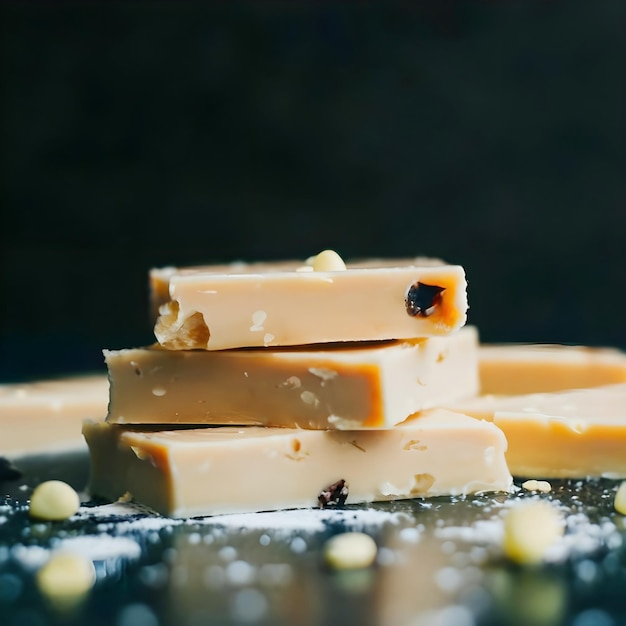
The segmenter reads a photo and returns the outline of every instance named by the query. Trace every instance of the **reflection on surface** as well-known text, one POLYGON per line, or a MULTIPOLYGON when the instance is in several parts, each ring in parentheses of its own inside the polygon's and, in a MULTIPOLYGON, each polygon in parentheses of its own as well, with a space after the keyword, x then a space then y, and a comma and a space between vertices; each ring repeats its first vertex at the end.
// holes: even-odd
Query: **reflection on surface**
POLYGON ((522 492, 514 497, 488 495, 469 498, 441 498, 349 507, 344 510, 306 510, 179 520, 157 517, 127 503, 82 508, 76 517, 59 523, 32 523, 24 501, 8 499, 0 504, 0 613, 2 626, 54 625, 59 623, 34 584, 35 573, 57 548, 72 549, 94 562, 97 583, 72 623, 93 626, 210 626, 217 625, 328 626, 355 624, 362 626, 557 626, 600 615, 613 626, 626 622, 623 594, 626 583, 626 542, 624 518, 615 513, 612 504, 616 486, 612 481, 554 481, 552 493, 543 495, 567 510, 568 528, 558 562, 528 569, 503 561, 501 539, 503 514, 520 499, 535 497, 522 492), (331 571, 322 562, 324 543, 335 534, 353 530, 369 533, 379 546, 375 565, 363 570, 331 571))
POLYGON ((556 626, 561 624, 568 604, 568 589, 562 575, 553 570, 529 569, 516 569, 497 570, 487 575, 487 586, 494 603, 493 618, 505 626, 556 626))
POLYGON ((309 537, 298 532, 280 537, 275 532, 262 530, 226 532, 211 526, 199 525, 194 531, 175 534, 165 552, 165 560, 168 566, 168 584, 164 610, 168 623, 192 626, 203 624, 244 623, 305 624, 319 623, 324 604, 315 551, 309 550, 309 542, 316 543, 315 536, 309 537))
POLYGON ((446 606, 448 598, 443 588, 437 584, 436 573, 450 566, 450 560, 437 542, 428 541, 424 535, 424 531, 420 532, 413 528, 408 528, 416 533, 411 533, 404 530, 392 529, 385 542, 383 558, 389 562, 379 567, 375 590, 376 602, 377 623, 395 626, 411 623, 418 624, 420 619, 429 615, 446 606))
MULTIPOLYGON (((399 511, 388 513, 369 528, 350 518, 350 511, 319 529, 280 528, 281 512, 267 517, 268 529, 221 528, 201 522, 185 526, 173 535, 164 553, 168 580, 163 609, 168 623, 185 625, 229 623, 282 624, 329 624, 353 623, 392 626, 429 626, 436 623, 457 626, 474 623, 490 604, 481 568, 489 552, 470 543, 455 542, 437 536, 438 523, 448 515, 451 504, 448 500, 434 505, 404 504, 399 511), (333 571, 323 565, 321 556, 324 543, 331 535, 356 528, 370 532, 379 546, 377 561, 373 567, 346 571, 333 571), (272 519, 279 527, 271 527, 272 519)), ((476 515, 476 509, 466 507, 465 522, 470 526, 476 515)), ((301 512, 304 521, 312 512, 301 512)), ((384 513, 384 506, 377 512, 384 513)))

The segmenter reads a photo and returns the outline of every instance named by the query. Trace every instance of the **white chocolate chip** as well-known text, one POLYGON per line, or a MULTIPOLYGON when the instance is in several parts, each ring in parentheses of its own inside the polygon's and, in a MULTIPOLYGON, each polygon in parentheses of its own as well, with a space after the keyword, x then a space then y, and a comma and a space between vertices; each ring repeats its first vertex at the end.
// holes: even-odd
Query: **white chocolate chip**
POLYGON ((617 512, 623 515, 626 515, 626 480, 620 486, 617 491, 614 502, 614 506, 617 512))
POLYGON ((252 324, 249 329, 251 332, 255 332, 264 330, 263 325, 267 317, 266 311, 261 310, 256 310, 252 315, 252 324))
POLYGON ((310 391, 306 390, 300 393, 300 397, 302 401, 306 404, 317 407, 319 404, 319 399, 316 394, 310 391))
POLYGON ((318 368, 312 367, 307 370, 313 375, 320 378, 324 381, 329 381, 339 376, 337 371, 322 367, 318 368))
POLYGON ((51 480, 39 484, 35 489, 31 497, 30 504, 29 513, 31 517, 44 520, 55 521, 64 520, 70 517, 76 513, 80 505, 80 500, 78 495, 72 487, 63 481, 55 480, 51 480))
POLYGON ((296 376, 290 376, 283 382, 278 385, 279 387, 284 388, 295 389, 301 387, 301 379, 296 376))
POLYGON ((367 568, 373 564, 376 558, 377 552, 377 546, 375 541, 369 535, 359 532, 346 532, 334 536, 327 541, 324 547, 323 554, 326 565, 334 569, 338 569, 342 570, 367 568))
POLYGON ((503 549, 506 556, 517 563, 531 565, 540 563, 551 546, 562 537, 564 530, 563 520, 559 512, 555 507, 544 501, 534 501, 526 503, 520 503, 509 511, 504 521, 504 538, 503 549))
POLYGON ((521 485, 523 489, 530 491, 536 491, 544 493, 550 492, 552 488, 550 483, 548 481, 538 480, 531 479, 526 481, 521 485))
POLYGON ((70 609, 80 602, 91 589, 96 579, 95 569, 92 561, 78 554, 67 552, 60 552, 53 555, 38 571, 36 575, 36 582, 39 590, 56 609, 70 609))
POLYGON ((346 270, 346 266, 342 258, 333 250, 324 250, 315 257, 312 262, 313 271, 339 271, 346 270))

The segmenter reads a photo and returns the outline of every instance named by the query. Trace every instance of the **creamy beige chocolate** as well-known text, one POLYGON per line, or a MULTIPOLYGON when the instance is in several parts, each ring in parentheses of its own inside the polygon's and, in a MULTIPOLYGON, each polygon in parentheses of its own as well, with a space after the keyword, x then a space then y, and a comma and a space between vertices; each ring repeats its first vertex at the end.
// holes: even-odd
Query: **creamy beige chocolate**
POLYGON ((593 388, 505 397, 485 396, 457 402, 451 408, 478 419, 493 421, 504 433, 508 441, 507 461, 514 476, 542 478, 626 477, 626 383, 593 388))
POLYGON ((326 429, 385 428, 401 422, 414 412, 462 397, 476 395, 478 388, 477 363, 477 333, 474 327, 466 327, 451 335, 420 340, 312 345, 298 348, 265 348, 216 351, 169 351, 158 346, 105 352, 111 385, 108 421, 116 423, 217 424, 246 424, 326 429))
POLYGON ((347 503, 510 490, 512 482, 504 457, 506 441, 501 431, 492 424, 442 410, 431 410, 392 429, 358 431, 314 430, 256 427, 222 427, 152 431, 147 426, 140 429, 106 423, 84 423, 83 431, 90 449, 91 469, 89 488, 92 495, 114 500, 128 492, 138 501, 167 516, 177 517, 309 507, 317 506, 319 494, 338 481, 345 480, 348 487, 347 503))
POLYGON ((330 342, 412 338, 445 335, 463 326, 466 320, 467 302, 465 272, 461 266, 437 264, 430 261, 400 259, 394 260, 348 263, 345 270, 317 271, 302 262, 270 264, 235 265, 178 269, 152 269, 150 276, 153 303, 161 312, 155 324, 155 335, 159 343, 169 349, 202 349, 213 350, 241 347, 262 347, 330 342))
POLYGON ((509 395, 556 391, 626 382, 626 354, 618 350, 610 348, 597 348, 551 344, 503 344, 499 345, 481 345, 479 352, 479 367, 481 386, 481 393, 509 395))
POLYGON ((0 455, 8 458, 54 451, 85 449, 84 439, 81 433, 81 424, 84 419, 104 419, 107 412, 109 392, 107 375, 96 374, 17 384, 0 384, 0 455))

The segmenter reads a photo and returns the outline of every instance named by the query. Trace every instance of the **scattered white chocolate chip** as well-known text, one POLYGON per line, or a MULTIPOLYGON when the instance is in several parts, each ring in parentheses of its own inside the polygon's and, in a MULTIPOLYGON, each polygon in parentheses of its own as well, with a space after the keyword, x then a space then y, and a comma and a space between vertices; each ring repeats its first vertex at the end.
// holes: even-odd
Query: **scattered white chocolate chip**
POLYGON ((626 515, 626 480, 620 486, 617 491, 614 502, 614 506, 617 512, 623 515, 626 515))
POLYGON ((558 510, 547 502, 539 501, 521 503, 510 510, 504 519, 504 534, 503 549, 506 556, 517 563, 530 565, 540 563, 551 546, 562 537, 564 530, 563 520, 558 510))
POLYGON ((73 515, 78 511, 80 504, 79 496, 71 486, 64 482, 59 480, 51 480, 39 484, 33 491, 30 501, 29 513, 32 518, 51 521, 58 521, 67 519, 73 515))
POLYGON ((544 493, 550 492, 552 488, 550 483, 548 481, 531 479, 526 481, 521 485, 523 489, 530 491, 536 491, 544 493))
POLYGON ((62 609, 70 609, 79 604, 92 587, 96 579, 96 572, 92 561, 78 554, 70 552, 60 552, 55 554, 37 571, 36 580, 38 589, 55 608, 62 609))
POLYGON ((346 532, 334 536, 326 542, 323 553, 325 564, 333 568, 341 570, 367 568, 373 564, 377 554, 377 546, 374 540, 367 534, 360 532, 346 532))
POLYGON ((312 265, 314 271, 341 271, 346 269, 346 266, 342 258, 333 250, 324 250, 313 258, 312 265))

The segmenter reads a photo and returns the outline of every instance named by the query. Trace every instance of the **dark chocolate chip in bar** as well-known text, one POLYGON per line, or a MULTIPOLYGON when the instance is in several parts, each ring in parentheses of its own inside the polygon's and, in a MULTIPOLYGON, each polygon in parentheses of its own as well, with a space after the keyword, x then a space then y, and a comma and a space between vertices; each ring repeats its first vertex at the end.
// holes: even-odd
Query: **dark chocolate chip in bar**
POLYGON ((426 317, 430 316, 441 301, 441 295, 445 288, 443 287, 416 282, 409 289, 406 296, 405 303, 406 309, 408 314, 413 317, 419 316, 426 317))
POLYGON ((318 496, 318 501, 321 509, 322 508, 340 507, 344 505, 349 494, 349 490, 345 480, 341 479, 322 490, 318 496))

